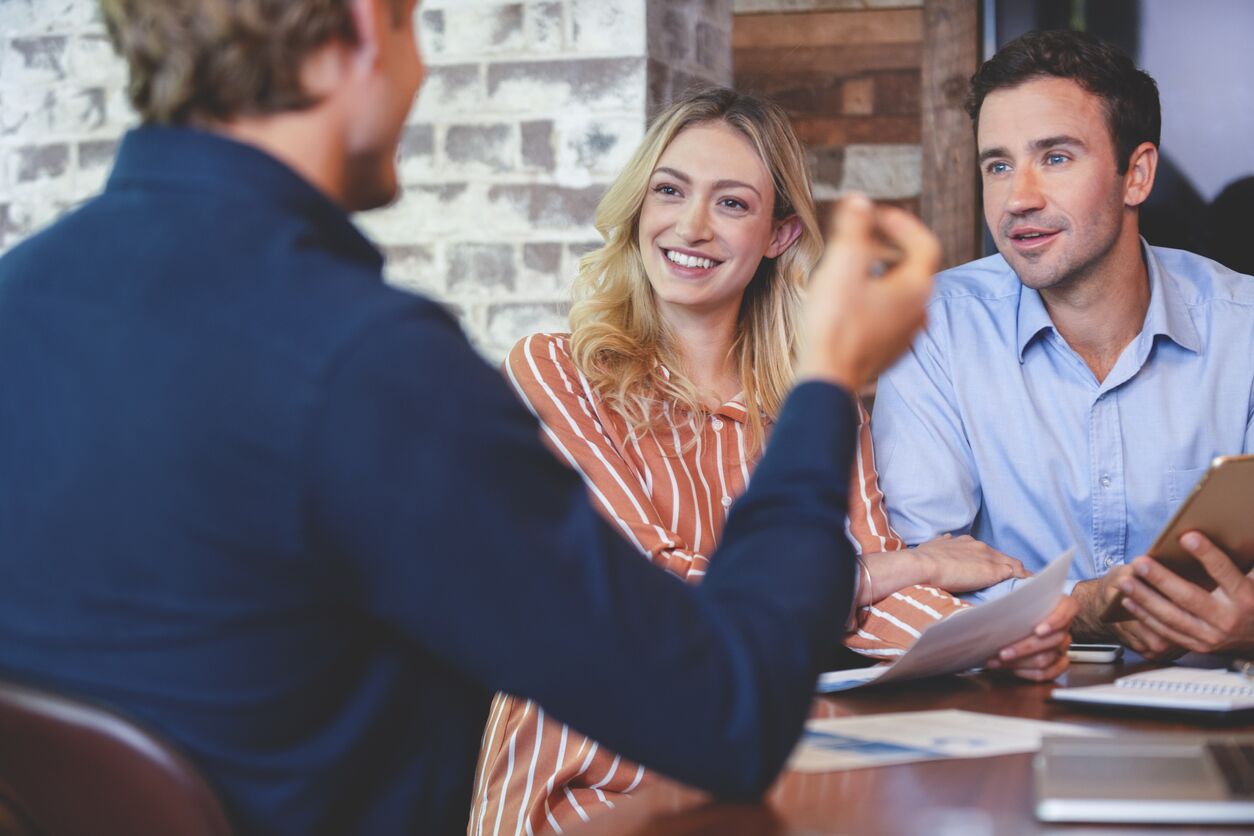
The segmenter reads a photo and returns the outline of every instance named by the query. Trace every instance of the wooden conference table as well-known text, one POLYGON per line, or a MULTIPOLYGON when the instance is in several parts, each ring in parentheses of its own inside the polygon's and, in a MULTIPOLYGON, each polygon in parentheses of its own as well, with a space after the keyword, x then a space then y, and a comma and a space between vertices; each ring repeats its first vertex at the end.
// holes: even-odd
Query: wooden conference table
MULTIPOLYGON (((1251 833, 1249 829, 1206 827, 1186 828, 1040 824, 1033 818, 1032 754, 1020 754, 988 758, 943 760, 871 769, 824 773, 785 773, 760 805, 713 804, 696 791, 677 785, 659 783, 569 834, 616 836, 673 836, 703 834, 726 836, 814 836, 818 834, 949 834, 965 836, 1036 833, 1078 834, 1144 832, 1251 833)), ((1037 685, 986 673, 940 678, 815 699, 813 716, 826 717, 942 709, 959 709, 1001 715, 1076 723, 1112 730, 1171 731, 1254 731, 1254 720, 1249 715, 1191 723, 1169 715, 1083 710, 1047 700, 1052 687, 1099 684, 1155 665, 1117 664, 1076 664, 1056 683, 1037 685)))

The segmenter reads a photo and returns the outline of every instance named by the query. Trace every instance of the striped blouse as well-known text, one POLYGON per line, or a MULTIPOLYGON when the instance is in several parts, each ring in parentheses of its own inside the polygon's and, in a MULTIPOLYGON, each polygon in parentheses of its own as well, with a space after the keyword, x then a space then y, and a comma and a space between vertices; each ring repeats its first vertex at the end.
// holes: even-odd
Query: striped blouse
MULTIPOLYGON (((572 361, 568 335, 537 334, 518 342, 505 361, 505 373, 518 394, 540 420, 545 438, 558 455, 581 473, 595 503, 613 525, 655 564, 692 583, 702 579, 733 500, 745 490, 753 463, 746 455, 746 406, 734 399, 711 411, 706 420, 635 435, 624 418, 604 405, 572 361)), ((493 702, 483 738, 468 829, 470 835, 560 832, 565 824, 589 818, 649 781, 649 773, 546 715, 539 704, 500 693, 493 702)), ((939 589, 915 585, 861 609, 856 629, 842 637, 846 647, 884 659, 903 653, 924 628, 965 605, 939 589)), ((860 434, 851 481, 847 533, 862 553, 903 549, 905 545, 891 528, 877 480, 867 414, 860 404, 860 434)), ((578 660, 572 660, 572 675, 577 675, 578 660)), ((684 706, 675 710, 699 710, 699 706, 684 706)))

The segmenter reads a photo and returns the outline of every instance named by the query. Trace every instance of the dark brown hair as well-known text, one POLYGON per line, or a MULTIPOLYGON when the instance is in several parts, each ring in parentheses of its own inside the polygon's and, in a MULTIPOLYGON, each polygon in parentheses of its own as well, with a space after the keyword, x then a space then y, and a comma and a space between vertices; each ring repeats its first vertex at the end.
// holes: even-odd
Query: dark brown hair
POLYGON ((1081 32, 1062 29, 1030 32, 1007 44, 980 67, 970 80, 966 108, 977 130, 980 110, 986 96, 995 90, 1013 88, 1031 80, 1046 77, 1070 79, 1102 100, 1116 152, 1119 174, 1126 173, 1133 150, 1145 141, 1159 146, 1161 130, 1161 111, 1157 85, 1151 76, 1136 67, 1130 57, 1118 48, 1081 32))

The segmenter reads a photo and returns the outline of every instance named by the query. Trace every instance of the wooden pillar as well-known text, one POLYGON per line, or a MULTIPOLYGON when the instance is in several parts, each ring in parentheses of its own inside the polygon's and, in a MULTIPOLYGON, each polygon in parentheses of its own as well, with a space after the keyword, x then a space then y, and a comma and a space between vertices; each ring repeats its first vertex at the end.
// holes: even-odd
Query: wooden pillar
POLYGON ((968 80, 979 64, 979 0, 924 0, 921 107, 922 111, 922 181, 921 212, 923 219, 939 236, 943 248, 942 267, 949 267, 974 259, 980 254, 981 213, 979 204, 975 148, 969 119, 962 106, 968 80))

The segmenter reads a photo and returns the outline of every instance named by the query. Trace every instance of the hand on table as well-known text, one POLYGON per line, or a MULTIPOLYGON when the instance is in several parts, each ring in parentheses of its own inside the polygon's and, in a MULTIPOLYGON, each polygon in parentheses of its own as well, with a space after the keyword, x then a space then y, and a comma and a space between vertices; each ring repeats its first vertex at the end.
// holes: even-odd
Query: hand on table
POLYGON ((1209 592, 1177 575, 1148 556, 1138 557, 1118 582, 1118 587, 1126 596, 1124 605, 1136 618, 1136 624, 1163 642, 1201 653, 1248 654, 1254 647, 1254 572, 1243 574, 1225 553, 1199 532, 1188 532, 1180 538, 1181 545, 1196 557, 1217 584, 1216 588, 1209 592))
POLYGON ((1068 649, 1071 643, 1070 632, 1071 623, 1078 610, 1077 604, 1072 597, 1064 595, 1049 616, 1035 627, 1032 634, 1003 648, 998 655, 986 662, 986 668, 1007 671, 1027 680, 1042 682, 1054 679, 1069 668, 1068 649))

